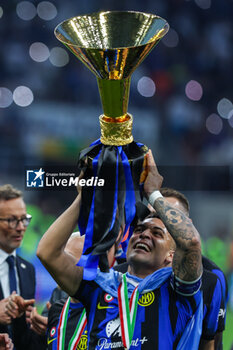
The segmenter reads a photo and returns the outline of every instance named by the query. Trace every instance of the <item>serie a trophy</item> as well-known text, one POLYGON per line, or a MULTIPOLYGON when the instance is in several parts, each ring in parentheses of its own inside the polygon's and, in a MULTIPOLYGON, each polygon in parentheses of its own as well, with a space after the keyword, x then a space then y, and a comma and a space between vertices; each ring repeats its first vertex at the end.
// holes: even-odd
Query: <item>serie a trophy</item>
POLYGON ((98 186, 90 188, 84 186, 82 194, 82 206, 80 215, 79 226, 81 234, 85 234, 85 241, 83 253, 80 264, 86 267, 84 271, 84 278, 93 279, 98 264, 102 271, 108 271, 107 252, 116 241, 121 227, 125 227, 122 246, 126 248, 129 237, 129 226, 135 216, 135 203, 140 197, 140 189, 139 180, 142 169, 144 157, 148 150, 146 146, 133 141, 132 131, 133 117, 127 112, 129 96, 131 75, 162 37, 167 33, 169 26, 165 20, 156 15, 130 11, 116 12, 108 11, 74 17, 63 22, 55 28, 55 35, 70 51, 94 73, 97 79, 104 114, 99 117, 101 132, 101 138, 80 153, 79 166, 85 170, 85 179, 93 176, 104 180, 104 186, 98 186))

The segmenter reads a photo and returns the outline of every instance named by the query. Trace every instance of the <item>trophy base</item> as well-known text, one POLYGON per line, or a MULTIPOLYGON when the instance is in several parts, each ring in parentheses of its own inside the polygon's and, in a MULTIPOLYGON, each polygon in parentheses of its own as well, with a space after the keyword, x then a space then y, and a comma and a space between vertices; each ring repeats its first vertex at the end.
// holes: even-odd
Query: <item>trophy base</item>
POLYGON ((101 130, 101 136, 100 140, 102 144, 112 146, 123 146, 129 144, 133 142, 132 129, 133 119, 132 115, 128 114, 126 114, 126 115, 122 117, 112 118, 106 117, 105 115, 101 115, 99 118, 101 130))

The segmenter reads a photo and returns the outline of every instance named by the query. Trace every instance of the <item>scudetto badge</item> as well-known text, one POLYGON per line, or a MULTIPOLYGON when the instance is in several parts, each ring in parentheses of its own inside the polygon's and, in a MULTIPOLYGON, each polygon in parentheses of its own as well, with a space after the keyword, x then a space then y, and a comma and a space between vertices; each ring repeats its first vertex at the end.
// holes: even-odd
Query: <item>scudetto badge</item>
POLYGON ((109 303, 110 302, 115 298, 113 297, 109 294, 107 292, 104 296, 104 298, 105 302, 109 303))

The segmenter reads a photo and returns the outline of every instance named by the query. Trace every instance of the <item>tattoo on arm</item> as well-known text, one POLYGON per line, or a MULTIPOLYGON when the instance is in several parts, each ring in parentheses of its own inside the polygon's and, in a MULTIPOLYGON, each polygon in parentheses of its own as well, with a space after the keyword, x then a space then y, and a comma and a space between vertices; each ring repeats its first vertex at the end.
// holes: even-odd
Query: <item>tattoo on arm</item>
POLYGON ((154 207, 164 224, 176 243, 176 249, 173 260, 173 269, 177 277, 181 279, 191 281, 197 279, 201 275, 202 269, 202 263, 200 239, 199 235, 196 229, 189 218, 183 213, 179 209, 175 208, 163 198, 160 198, 154 202, 154 207))

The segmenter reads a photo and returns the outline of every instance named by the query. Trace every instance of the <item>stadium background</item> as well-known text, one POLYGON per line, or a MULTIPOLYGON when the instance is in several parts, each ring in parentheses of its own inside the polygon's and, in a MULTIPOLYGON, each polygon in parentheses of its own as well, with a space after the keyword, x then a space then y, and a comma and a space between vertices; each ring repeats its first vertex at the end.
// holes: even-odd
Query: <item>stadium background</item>
POLYGON ((0 1, 0 36, 1 40, 0 73, 0 184, 10 183, 23 190, 29 213, 33 215, 33 219, 27 231, 20 253, 37 267, 37 304, 40 309, 49 296, 55 284, 35 256, 38 241, 49 225, 75 197, 75 191, 30 191, 25 188, 25 168, 52 166, 72 166, 76 164, 79 151, 100 136, 98 117, 102 111, 95 77, 57 41, 53 33, 55 25, 72 16, 104 10, 131 10, 155 13, 166 19, 170 25, 170 31, 132 76, 129 109, 134 117, 133 133, 135 140, 147 144, 152 150, 167 185, 183 191, 188 196, 191 206, 191 216, 202 237, 204 253, 218 264, 228 276, 230 291, 228 310, 227 328, 224 334, 224 349, 229 350, 233 340, 233 335, 229 326, 233 324, 233 255, 232 251, 233 233, 233 175, 233 104, 232 87, 233 33, 232 26, 233 0, 134 0, 24 1, 0 1))

